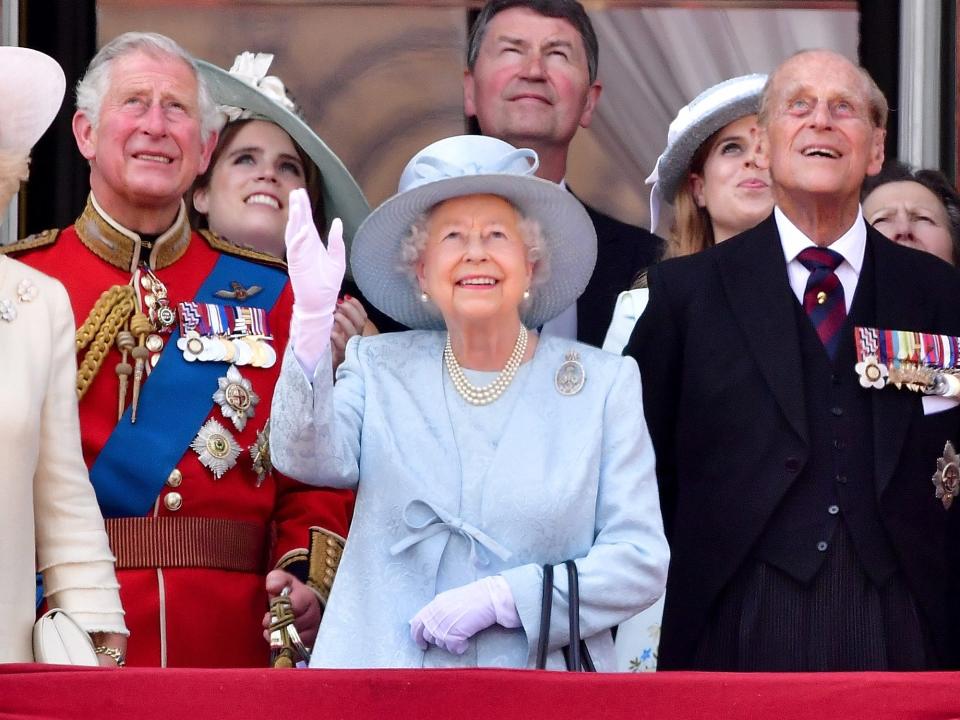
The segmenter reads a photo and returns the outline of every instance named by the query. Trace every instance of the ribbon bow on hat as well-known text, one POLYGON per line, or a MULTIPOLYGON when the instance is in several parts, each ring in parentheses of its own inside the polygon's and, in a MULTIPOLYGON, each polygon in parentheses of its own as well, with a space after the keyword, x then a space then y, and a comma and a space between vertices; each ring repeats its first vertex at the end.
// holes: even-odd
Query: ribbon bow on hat
MULTIPOLYGON (((266 74, 272 62, 274 55, 270 53, 262 53, 242 52, 235 60, 228 73, 250 86, 256 89, 262 94, 280 106, 296 114, 297 110, 295 103, 287 96, 284 84, 278 77, 266 74)), ((227 105, 221 105, 219 109, 225 114, 229 122, 254 117, 255 114, 244 108, 227 105)))
POLYGON ((423 154, 415 158, 404 172, 399 185, 399 191, 404 192, 429 183, 450 178, 479 175, 507 174, 525 176, 533 175, 539 166, 537 153, 531 149, 523 148, 513 150, 495 158, 480 161, 474 160, 459 162, 433 155, 423 154))

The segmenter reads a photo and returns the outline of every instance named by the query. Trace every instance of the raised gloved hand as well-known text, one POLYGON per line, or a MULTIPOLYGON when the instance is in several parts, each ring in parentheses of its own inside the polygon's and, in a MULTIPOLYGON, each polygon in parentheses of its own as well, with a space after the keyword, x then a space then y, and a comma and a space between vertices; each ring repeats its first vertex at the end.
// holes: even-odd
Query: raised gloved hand
POLYGON ((501 575, 487 577, 441 593, 418 612, 410 622, 412 638, 420 648, 426 650, 430 642, 454 654, 463 654, 467 649, 469 639, 478 632, 496 623, 508 628, 520 627, 521 623, 509 584, 501 575))
POLYGON ((288 218, 285 235, 288 269, 295 300, 291 325, 291 340, 295 356, 311 378, 323 352, 329 346, 337 300, 346 264, 341 222, 338 218, 333 221, 328 237, 328 247, 324 247, 313 221, 308 195, 305 189, 298 189, 291 192, 288 203, 288 218))

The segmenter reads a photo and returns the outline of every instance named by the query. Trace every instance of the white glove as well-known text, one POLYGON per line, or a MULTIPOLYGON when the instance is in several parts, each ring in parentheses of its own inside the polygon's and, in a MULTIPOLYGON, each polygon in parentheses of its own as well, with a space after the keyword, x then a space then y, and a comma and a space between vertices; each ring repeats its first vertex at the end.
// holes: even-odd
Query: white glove
POLYGON ((324 247, 313 221, 307 190, 301 188, 291 192, 288 201, 288 219, 285 231, 288 272, 294 294, 294 304, 290 335, 294 353, 304 370, 311 377, 323 353, 329 346, 337 300, 345 270, 345 248, 342 237, 342 224, 339 218, 333 221, 328 237, 328 247, 324 247))
POLYGON ((469 638, 496 623, 508 628, 520 627, 521 623, 510 586, 502 576, 497 575, 483 578, 469 584, 440 593, 414 616, 410 622, 412 639, 425 651, 430 642, 454 654, 462 654, 467 650, 469 638))

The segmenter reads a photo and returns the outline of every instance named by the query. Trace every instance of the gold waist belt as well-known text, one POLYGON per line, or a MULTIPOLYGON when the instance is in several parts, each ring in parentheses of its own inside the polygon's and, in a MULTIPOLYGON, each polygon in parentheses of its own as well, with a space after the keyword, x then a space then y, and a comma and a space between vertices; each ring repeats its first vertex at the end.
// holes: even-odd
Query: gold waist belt
POLYGON ((106 529, 116 561, 116 569, 151 568, 204 568, 253 573, 263 573, 266 536, 264 528, 256 523, 216 518, 194 517, 127 517, 106 519, 106 529))

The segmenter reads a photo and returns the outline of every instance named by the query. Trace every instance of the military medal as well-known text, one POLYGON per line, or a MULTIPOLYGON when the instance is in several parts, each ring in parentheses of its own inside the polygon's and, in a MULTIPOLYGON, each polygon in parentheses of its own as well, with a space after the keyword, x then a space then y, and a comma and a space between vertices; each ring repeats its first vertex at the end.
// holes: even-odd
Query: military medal
POLYGON ((218 390, 212 395, 213 399, 220 407, 224 416, 232 421, 238 431, 243 431, 248 419, 253 417, 255 413, 255 407, 260 401, 258 394, 254 392, 250 380, 243 378, 235 365, 230 365, 226 376, 218 379, 218 390))
POLYGON ((218 480, 230 469, 234 467, 241 452, 241 448, 228 430, 211 417, 201 428, 192 442, 191 447, 197 454, 201 463, 213 472, 214 476, 218 480))
POLYGON ((267 315, 265 309, 245 306, 228 306, 211 303, 184 302, 177 305, 182 339, 192 338, 191 343, 178 341, 178 346, 187 361, 215 362, 227 362, 239 366, 270 367, 276 362, 277 354, 272 347, 267 315))
POLYGON ((147 265, 142 265, 143 270, 146 274, 141 279, 141 284, 148 292, 144 299, 149 309, 149 319, 158 333, 169 333, 177 323, 177 317, 175 310, 171 307, 166 287, 147 265))
POLYGON ((935 497, 940 499, 945 509, 949 509, 960 488, 960 460, 951 442, 947 441, 944 449, 943 456, 937 459, 937 470, 932 477, 932 481, 935 487, 935 497))
POLYGON ((190 331, 184 336, 177 340, 177 346, 181 351, 186 361, 191 362, 196 361, 205 348, 199 334, 194 331, 190 331))
POLYGON ((555 384, 559 393, 566 396, 571 396, 580 392, 585 384, 585 372, 583 367, 579 360, 579 354, 575 351, 568 351, 565 356, 565 360, 561 365, 556 374, 555 379, 555 384))
POLYGON ((886 330, 873 328, 855 327, 855 343, 858 362, 854 365, 862 387, 880 389, 888 385, 932 395, 948 397, 960 397, 960 337, 910 331, 886 330))
POLYGON ((255 442, 249 449, 252 459, 252 467, 257 476, 256 486, 260 487, 267 478, 272 475, 273 466, 270 456, 269 438, 270 430, 270 420, 264 426, 257 434, 255 442))
POLYGON ((889 374, 886 365, 880 363, 875 355, 866 355, 863 360, 855 364, 855 369, 859 376, 859 382, 862 387, 869 388, 881 389, 885 386, 889 374))

